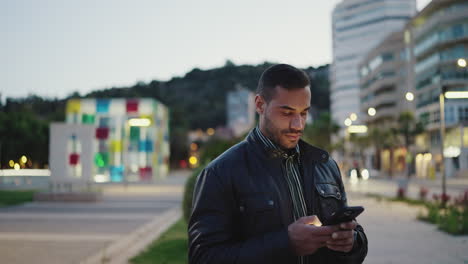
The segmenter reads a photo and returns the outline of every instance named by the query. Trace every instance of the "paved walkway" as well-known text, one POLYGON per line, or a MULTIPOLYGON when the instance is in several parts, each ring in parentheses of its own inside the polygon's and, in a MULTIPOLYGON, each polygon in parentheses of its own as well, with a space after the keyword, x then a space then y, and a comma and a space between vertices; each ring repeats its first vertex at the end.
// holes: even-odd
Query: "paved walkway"
MULTIPOLYGON (((415 218, 424 208, 416 206, 409 206, 403 203, 382 201, 367 197, 363 194, 370 192, 392 197, 396 196, 397 185, 395 181, 385 180, 372 180, 355 184, 346 183, 349 205, 363 205, 366 210, 358 219, 365 229, 369 242, 369 252, 365 262, 371 264, 468 264, 468 236, 453 236, 438 230, 435 225, 422 222, 415 218)), ((419 189, 410 185, 410 196, 416 197, 419 189)), ((449 188, 451 193, 455 194, 460 192, 459 188, 449 188)), ((439 193, 437 186, 432 186, 431 192, 439 193)))
POLYGON ((362 215, 358 217, 358 221, 364 228, 369 240, 369 250, 368 255, 364 263, 371 264, 468 264, 468 236, 452 236, 438 230, 435 225, 422 222, 416 219, 417 215, 420 210, 418 207, 411 207, 402 203, 379 201, 365 197, 361 194, 356 194, 350 193, 349 196, 350 205, 362 205, 367 209, 362 215))
MULTIPOLYGON (((107 185, 104 189, 104 201, 97 203, 30 203, 20 206, 0 209, 0 262, 9 264, 34 263, 62 264, 75 263, 126 263, 127 259, 137 254, 174 220, 180 216, 180 205, 183 188, 187 173, 178 173, 163 181, 151 186, 141 185, 107 185)), ((362 195, 370 191, 390 196, 395 196, 397 184, 393 181, 379 180, 373 180, 352 185, 347 183, 349 205, 362 205, 367 209, 358 219, 365 229, 369 239, 369 252, 365 264, 468 264, 468 236, 452 236, 437 230, 436 226, 416 220, 416 216, 421 209, 400 203, 379 201, 362 195)), ((460 191, 456 188, 449 190, 460 191)))
MULTIPOLYGON (((389 197, 395 197, 397 193, 399 182, 406 181, 405 177, 392 179, 384 178, 371 178, 366 181, 361 180, 355 183, 350 183, 346 177, 344 180, 347 185, 347 190, 362 193, 370 193, 377 194, 389 197)), ((407 196, 414 199, 419 199, 419 192, 422 186, 428 189, 427 199, 432 199, 432 195, 435 194, 441 195, 442 191, 440 179, 432 180, 428 180, 411 178, 408 182, 407 196)), ((446 191, 452 198, 461 194, 465 191, 468 191, 468 178, 455 178, 447 180, 446 191)))
POLYGON ((183 185, 189 172, 179 172, 170 175, 167 180, 161 181, 153 185, 103 185, 103 201, 94 203, 33 202, 14 207, 0 208, 0 262, 9 264, 36 263, 60 264, 87 263, 126 263, 127 259, 135 255, 181 215, 180 205, 182 199, 183 185))

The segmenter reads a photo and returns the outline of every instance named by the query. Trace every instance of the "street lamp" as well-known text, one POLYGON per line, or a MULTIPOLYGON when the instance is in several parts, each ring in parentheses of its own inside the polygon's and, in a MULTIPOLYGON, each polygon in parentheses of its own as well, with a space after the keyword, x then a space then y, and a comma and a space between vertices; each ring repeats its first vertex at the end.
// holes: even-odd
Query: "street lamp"
POLYGON ((414 99, 414 94, 410 92, 407 92, 405 96, 406 100, 409 101, 413 101, 414 99))
MULTIPOLYGON (((440 114, 440 133, 441 155, 442 158, 441 163, 442 189, 442 202, 445 207, 446 193, 446 179, 445 166, 444 149, 445 127, 445 98, 450 99, 468 99, 468 91, 448 91, 446 86, 441 85, 441 91, 439 96, 440 114)), ((462 68, 466 68, 467 64, 466 60, 462 58, 457 60, 457 65, 462 68)))
POLYGON ((440 109, 440 133, 441 155, 442 159, 441 164, 442 187, 442 200, 445 204, 446 192, 446 180, 445 165, 444 150, 445 128, 445 98, 450 99, 468 99, 468 91, 447 91, 447 88, 445 86, 441 86, 441 92, 439 97, 440 109))
POLYGON ((443 205, 445 206, 446 192, 446 181, 445 166, 444 149, 445 127, 445 108, 444 103, 445 105, 444 98, 445 88, 443 85, 441 88, 441 92, 439 96, 440 114, 440 134, 441 156, 441 165, 442 187, 442 195, 441 200, 443 205))
POLYGON ((352 122, 353 121, 349 118, 347 118, 344 122, 344 123, 347 127, 351 126, 352 122))
POLYGON ((457 62, 458 66, 463 68, 467 66, 467 63, 465 59, 461 58, 457 60, 457 62))
POLYGON ((372 107, 368 109, 368 112, 369 116, 375 116, 376 114, 376 109, 372 107))

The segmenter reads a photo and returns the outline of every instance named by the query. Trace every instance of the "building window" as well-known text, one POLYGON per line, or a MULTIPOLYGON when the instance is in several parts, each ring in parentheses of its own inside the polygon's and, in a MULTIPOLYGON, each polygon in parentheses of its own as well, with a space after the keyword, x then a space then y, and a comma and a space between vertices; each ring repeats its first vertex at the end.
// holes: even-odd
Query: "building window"
POLYGON ((458 110, 459 121, 461 122, 465 122, 468 121, 468 107, 459 107, 458 110))
POLYGON ((387 61, 392 61, 394 57, 393 54, 394 53, 383 53, 382 55, 382 59, 384 62, 387 61))
POLYGON ((429 122, 429 113, 427 112, 420 114, 419 118, 420 122, 424 124, 425 125, 427 125, 429 122))

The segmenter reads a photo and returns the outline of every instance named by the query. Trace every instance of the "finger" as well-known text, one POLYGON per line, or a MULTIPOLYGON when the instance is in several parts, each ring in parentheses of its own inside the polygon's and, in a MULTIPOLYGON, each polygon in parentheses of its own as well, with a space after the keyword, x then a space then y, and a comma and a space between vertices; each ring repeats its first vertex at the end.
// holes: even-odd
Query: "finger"
POLYGON ((351 230, 352 230, 356 228, 357 226, 357 222, 353 220, 353 221, 342 223, 338 226, 342 229, 351 230))
POLYGON ((320 220, 316 215, 311 215, 313 216, 308 216, 302 217, 297 220, 300 223, 310 225, 321 226, 322 224, 320 220))
POLYGON ((326 236, 316 236, 310 237, 310 240, 309 241, 316 243, 323 243, 325 244, 330 241, 333 241, 330 235, 326 236))
POLYGON ((354 236, 354 231, 352 230, 348 230, 344 231, 337 231, 332 233, 332 235, 331 235, 333 240, 340 240, 344 239, 353 238, 354 236))
POLYGON ((352 245, 354 241, 354 239, 353 238, 349 238, 347 239, 337 240, 333 240, 327 241, 327 245, 338 246, 352 245))
POLYGON ((327 246, 327 248, 328 248, 335 251, 344 252, 350 252, 352 248, 352 246, 327 246))
POLYGON ((336 226, 309 226, 310 232, 314 235, 320 236, 321 235, 326 235, 330 236, 333 233, 339 231, 339 228, 336 226))

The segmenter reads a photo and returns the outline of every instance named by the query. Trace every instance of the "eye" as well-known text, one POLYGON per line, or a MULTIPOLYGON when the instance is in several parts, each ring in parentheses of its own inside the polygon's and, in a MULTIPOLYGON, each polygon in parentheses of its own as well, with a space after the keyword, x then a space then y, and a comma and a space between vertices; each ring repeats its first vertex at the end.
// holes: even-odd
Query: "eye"
POLYGON ((307 112, 303 112, 302 111, 301 116, 307 116, 307 112))
POLYGON ((292 115, 292 112, 283 112, 284 117, 285 116, 289 116, 292 115))

